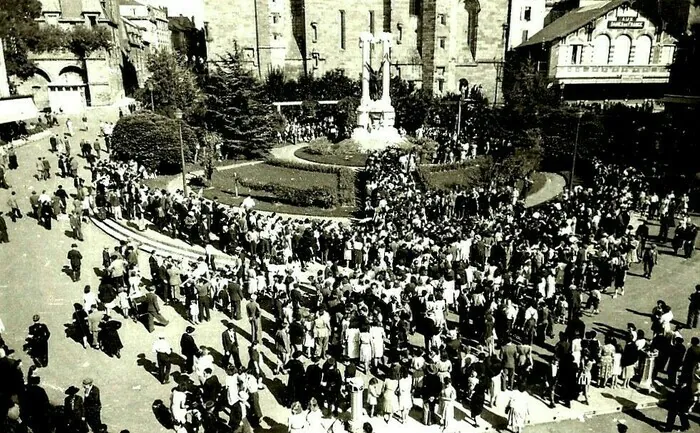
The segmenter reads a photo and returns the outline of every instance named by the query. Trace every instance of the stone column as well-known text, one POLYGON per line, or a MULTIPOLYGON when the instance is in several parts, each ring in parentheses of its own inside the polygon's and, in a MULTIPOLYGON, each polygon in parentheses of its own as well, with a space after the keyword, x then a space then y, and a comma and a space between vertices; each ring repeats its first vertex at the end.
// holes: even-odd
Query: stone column
POLYGON ((353 432, 362 432, 363 410, 363 402, 364 380, 361 378, 355 378, 350 380, 351 388, 351 397, 350 401, 351 405, 351 412, 350 425, 353 432))
POLYGON ((650 391, 653 386, 653 372, 655 364, 655 360, 658 355, 658 351, 650 351, 643 355, 641 360, 642 366, 642 371, 640 380, 639 385, 639 389, 646 391, 650 391))
POLYGON ((365 105, 369 103, 370 99, 369 85, 370 79, 368 67, 371 61, 370 56, 372 43, 374 38, 371 33, 366 32, 360 34, 360 46, 362 54, 362 59, 361 80, 362 86, 361 105, 365 105))
POLYGON ((390 88, 391 60, 390 51, 392 39, 391 33, 383 32, 380 37, 383 48, 383 60, 382 83, 382 101, 391 106, 390 88))
POLYGON ((9 83, 4 55, 3 42, 0 38, 0 98, 8 97, 10 96, 9 83))

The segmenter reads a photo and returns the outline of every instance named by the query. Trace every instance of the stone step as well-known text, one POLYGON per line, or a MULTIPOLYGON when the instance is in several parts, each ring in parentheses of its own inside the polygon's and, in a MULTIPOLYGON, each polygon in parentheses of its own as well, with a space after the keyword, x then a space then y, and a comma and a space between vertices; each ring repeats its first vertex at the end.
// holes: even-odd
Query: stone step
MULTIPOLYGON (((202 247, 200 251, 193 247, 188 248, 167 243, 149 236, 149 231, 141 232, 130 228, 111 219, 101 220, 92 217, 92 221, 95 226, 110 236, 120 241, 134 240, 140 243, 140 249, 149 253, 154 250, 159 255, 164 257, 171 256, 180 259, 186 259, 192 261, 196 260, 200 257, 204 257, 204 251, 202 247)), ((229 257, 221 253, 215 256, 217 264, 233 264, 233 260, 229 257)))

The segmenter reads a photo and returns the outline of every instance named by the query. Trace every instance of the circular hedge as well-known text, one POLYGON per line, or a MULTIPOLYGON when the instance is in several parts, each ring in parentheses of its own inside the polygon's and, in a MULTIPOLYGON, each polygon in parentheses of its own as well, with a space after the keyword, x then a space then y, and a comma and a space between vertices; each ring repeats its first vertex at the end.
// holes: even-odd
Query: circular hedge
MULTIPOLYGON (((142 112, 121 118, 115 126, 112 136, 112 154, 114 158, 124 161, 134 160, 142 164, 150 171, 155 171, 159 174, 173 174, 181 172, 180 140, 178 124, 178 120, 173 119, 150 112, 142 112)), ((185 161, 193 160, 192 154, 197 142, 197 136, 193 130, 183 122, 182 127, 182 136, 184 145, 185 161)))

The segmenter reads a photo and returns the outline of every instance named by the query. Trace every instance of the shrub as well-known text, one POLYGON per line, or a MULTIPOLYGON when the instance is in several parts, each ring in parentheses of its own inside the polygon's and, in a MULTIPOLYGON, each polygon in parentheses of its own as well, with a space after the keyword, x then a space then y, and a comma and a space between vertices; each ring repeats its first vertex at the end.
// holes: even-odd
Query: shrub
MULTIPOLYGON (((114 158, 124 161, 135 160, 150 170, 155 170, 161 174, 172 174, 181 172, 180 139, 178 121, 150 112, 143 112, 121 118, 114 129, 112 136, 112 154, 114 158)), ((195 146, 197 139, 193 130, 183 123, 182 128, 182 134, 186 161, 191 160, 191 149, 195 146)))
POLYGON ((306 152, 313 155, 322 155, 326 156, 328 155, 339 156, 354 155, 361 153, 360 150, 359 144, 352 140, 345 140, 338 143, 332 143, 327 140, 323 139, 311 143, 310 145, 305 148, 306 152))
POLYGON ((337 194, 333 189, 325 186, 318 186, 307 188, 302 188, 274 183, 257 181, 252 179, 242 178, 240 181, 240 185, 253 190, 269 192, 281 201, 286 202, 291 205, 303 207, 309 207, 311 206, 325 208, 334 208, 337 204, 337 194))
POLYGON ((333 193, 338 195, 336 202, 341 205, 350 206, 355 205, 356 199, 356 182, 357 176, 355 171, 351 169, 342 167, 336 167, 285 160, 275 158, 271 158, 266 161, 267 164, 275 166, 282 167, 304 171, 324 173, 332 173, 337 175, 338 179, 337 191, 333 193))

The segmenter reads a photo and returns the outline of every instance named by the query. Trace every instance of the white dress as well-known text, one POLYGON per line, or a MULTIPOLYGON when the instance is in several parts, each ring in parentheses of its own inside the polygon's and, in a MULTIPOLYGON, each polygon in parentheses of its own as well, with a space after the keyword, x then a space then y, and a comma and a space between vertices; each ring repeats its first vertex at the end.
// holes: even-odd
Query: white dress
POLYGON ((184 424, 186 421, 187 410, 186 403, 186 393, 178 390, 173 390, 171 397, 171 407, 170 407, 173 418, 176 424, 184 424))

